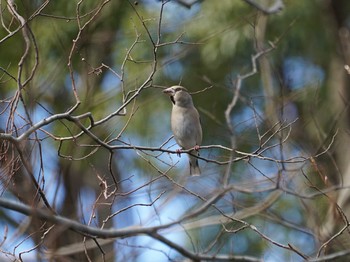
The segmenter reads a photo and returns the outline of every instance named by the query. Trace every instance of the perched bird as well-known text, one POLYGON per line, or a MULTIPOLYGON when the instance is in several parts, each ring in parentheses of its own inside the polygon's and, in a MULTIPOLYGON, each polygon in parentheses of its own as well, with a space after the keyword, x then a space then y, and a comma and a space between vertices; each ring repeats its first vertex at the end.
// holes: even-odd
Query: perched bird
POLYGON ((186 150, 189 149, 196 148, 190 152, 192 155, 189 154, 190 172, 191 175, 200 175, 200 171, 198 163, 198 159, 194 156, 198 156, 198 148, 202 141, 202 131, 199 114, 194 106, 191 95, 188 93, 187 89, 181 86, 173 86, 168 88, 163 91, 165 94, 169 95, 171 100, 173 104, 171 116, 171 127, 174 137, 176 141, 179 146, 186 150))

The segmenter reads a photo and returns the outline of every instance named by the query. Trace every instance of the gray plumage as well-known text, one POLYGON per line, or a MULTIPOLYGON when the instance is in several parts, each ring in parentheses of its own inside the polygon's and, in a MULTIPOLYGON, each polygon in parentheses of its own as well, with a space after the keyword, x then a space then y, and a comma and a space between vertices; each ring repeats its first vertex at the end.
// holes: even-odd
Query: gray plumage
MULTIPOLYGON (((194 106, 191 95, 188 93, 187 89, 181 86, 173 86, 168 88, 163 91, 165 94, 169 95, 173 104, 171 116, 171 128, 175 139, 178 145, 183 149, 187 150, 201 145, 202 139, 202 131, 199 114, 194 106)), ((198 156, 198 151, 193 149, 190 153, 194 155, 194 156, 189 155, 190 171, 190 175, 200 175, 200 171, 198 163, 198 160, 195 156, 198 156)))

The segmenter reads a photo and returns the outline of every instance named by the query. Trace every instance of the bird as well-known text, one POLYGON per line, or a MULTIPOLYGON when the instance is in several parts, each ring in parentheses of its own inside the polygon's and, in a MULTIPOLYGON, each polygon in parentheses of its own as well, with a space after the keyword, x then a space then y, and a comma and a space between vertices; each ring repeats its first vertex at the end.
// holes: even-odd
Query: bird
POLYGON ((172 86, 162 91, 169 96, 171 101, 173 105, 171 115, 171 128, 175 139, 177 143, 182 149, 187 150, 193 148, 188 155, 189 159, 190 171, 190 175, 199 176, 201 173, 198 163, 198 159, 197 157, 199 154, 198 149, 201 144, 202 140, 202 129, 199 114, 197 110, 194 106, 192 98, 187 89, 184 87, 176 85, 177 86, 172 86))

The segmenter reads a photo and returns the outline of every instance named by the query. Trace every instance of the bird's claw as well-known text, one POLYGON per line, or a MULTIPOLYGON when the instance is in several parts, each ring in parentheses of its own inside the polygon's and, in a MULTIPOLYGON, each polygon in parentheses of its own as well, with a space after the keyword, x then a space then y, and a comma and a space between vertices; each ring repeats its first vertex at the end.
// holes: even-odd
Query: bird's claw
POLYGON ((199 151, 200 147, 201 146, 197 145, 194 147, 194 150, 199 151))

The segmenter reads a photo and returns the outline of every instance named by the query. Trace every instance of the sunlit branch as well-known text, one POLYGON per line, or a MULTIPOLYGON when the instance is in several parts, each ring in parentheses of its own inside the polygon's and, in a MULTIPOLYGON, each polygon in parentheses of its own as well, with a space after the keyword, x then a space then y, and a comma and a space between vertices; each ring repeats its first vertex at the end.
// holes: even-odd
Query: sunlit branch
POLYGON ((243 0, 247 3, 251 5, 257 9, 268 15, 270 14, 274 14, 279 12, 283 10, 284 8, 284 4, 282 0, 275 0, 273 4, 272 5, 268 7, 264 7, 258 3, 257 2, 256 0, 243 0))

